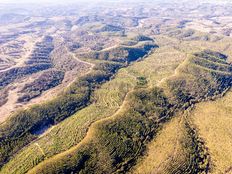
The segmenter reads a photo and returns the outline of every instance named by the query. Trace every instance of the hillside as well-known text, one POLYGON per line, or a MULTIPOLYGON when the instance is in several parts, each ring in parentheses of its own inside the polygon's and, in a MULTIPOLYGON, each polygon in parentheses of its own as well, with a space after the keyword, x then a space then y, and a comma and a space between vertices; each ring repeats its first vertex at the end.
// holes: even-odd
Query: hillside
POLYGON ((44 4, 37 6, 33 3, 20 5, 10 4, 6 5, 0 4, 0 83, 0 174, 67 174, 71 173, 90 174, 115 173, 142 174, 223 174, 232 173, 231 128, 231 117, 232 53, 231 49, 232 43, 230 27, 232 7, 231 3, 177 1, 139 1, 105 1, 88 4, 81 2, 60 5, 44 4))

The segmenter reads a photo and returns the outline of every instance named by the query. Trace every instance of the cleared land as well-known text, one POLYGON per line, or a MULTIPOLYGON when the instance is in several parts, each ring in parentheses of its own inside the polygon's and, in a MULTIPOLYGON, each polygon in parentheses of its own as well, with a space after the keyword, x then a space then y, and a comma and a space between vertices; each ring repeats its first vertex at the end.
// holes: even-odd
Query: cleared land
POLYGON ((231 109, 232 61, 231 19, 232 7, 231 3, 177 2, 173 3, 165 2, 141 1, 109 1, 94 3, 88 6, 84 3, 61 6, 44 5, 38 7, 31 5, 23 5, 19 8, 13 4, 8 6, 0 5, 0 122, 0 173, 4 174, 45 173, 132 173, 181 174, 232 173, 231 149, 231 109))

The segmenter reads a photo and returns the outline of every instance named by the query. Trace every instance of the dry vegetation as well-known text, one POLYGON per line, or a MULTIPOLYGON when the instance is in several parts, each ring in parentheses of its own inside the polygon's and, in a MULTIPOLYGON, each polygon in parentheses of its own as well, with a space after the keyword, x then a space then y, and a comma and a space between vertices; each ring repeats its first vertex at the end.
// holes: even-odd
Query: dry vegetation
POLYGON ((231 93, 230 88, 232 83, 231 48, 232 43, 230 25, 232 4, 220 4, 192 2, 178 3, 155 3, 150 1, 138 2, 110 2, 88 5, 82 4, 62 7, 58 6, 35 7, 30 5, 26 7, 22 6, 21 11, 13 6, 9 6, 15 13, 6 12, 1 5, 0 22, 0 103, 0 133, 0 174, 45 173, 115 173, 198 174, 213 173, 232 173, 231 134, 231 93), (28 12, 22 13, 24 7, 28 12))
MULTIPOLYGON (((32 173, 52 173, 81 172, 100 173, 103 171, 107 173, 124 171, 131 167, 138 157, 143 152, 145 144, 152 138, 159 128, 159 125, 172 116, 177 111, 181 109, 186 109, 194 103, 206 99, 211 99, 214 95, 223 93, 229 86, 231 82, 231 76, 226 77, 226 73, 230 74, 230 69, 225 72, 218 72, 213 68, 208 70, 206 67, 193 64, 191 69, 191 63, 188 59, 178 67, 178 72, 172 77, 165 80, 166 85, 162 85, 162 88, 140 89, 136 89, 128 95, 119 112, 109 118, 103 119, 92 124, 85 138, 79 144, 68 150, 44 161, 30 171, 32 173), (163 90, 168 92, 172 95, 171 99, 167 99, 163 90), (68 161, 79 161, 77 166, 68 161), (197 89, 190 88, 189 84, 196 85, 197 89), (204 84, 204 88, 197 87, 204 84), (80 155, 84 153, 86 158, 80 155), (208 89, 203 92, 202 89, 208 89), (191 79, 188 78, 192 75, 191 79)), ((185 172, 201 173, 208 172, 209 168, 209 157, 208 153, 205 149, 204 142, 198 136, 190 121, 185 121, 184 126, 187 134, 182 146, 185 148, 187 158, 185 165, 181 165, 177 162, 177 167, 173 166, 167 166, 167 173, 173 173, 182 171, 185 172)), ((224 60, 226 57, 218 53, 209 51, 196 53, 193 58, 198 56, 205 61, 211 60, 209 64, 215 65, 214 59, 224 60)))
POLYGON ((129 173, 140 174, 146 174, 153 173, 158 174, 181 173, 180 168, 185 168, 188 163, 188 156, 189 152, 186 149, 186 144, 188 144, 189 138, 188 138, 184 123, 184 119, 182 115, 179 115, 171 121, 167 123, 157 135, 155 139, 148 145, 147 150, 143 157, 139 160, 137 165, 131 169, 129 173))
POLYGON ((189 114, 192 118, 194 123, 197 127, 200 135, 205 141, 208 148, 209 148, 209 152, 212 160, 212 170, 209 172, 215 174, 222 173, 231 173, 231 169, 232 159, 231 160, 232 153, 231 148, 232 144, 231 139, 231 132, 230 130, 232 125, 231 120, 231 101, 232 103, 231 96, 231 90, 222 98, 215 101, 206 102, 198 104, 194 110, 189 114))

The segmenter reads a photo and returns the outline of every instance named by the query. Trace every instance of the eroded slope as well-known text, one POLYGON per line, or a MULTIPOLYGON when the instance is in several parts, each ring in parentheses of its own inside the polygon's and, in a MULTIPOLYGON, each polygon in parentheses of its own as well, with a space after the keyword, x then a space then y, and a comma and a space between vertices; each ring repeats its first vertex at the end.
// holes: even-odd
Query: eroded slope
MULTIPOLYGON (((105 172, 107 173, 127 171, 141 154, 146 144, 155 134, 161 124, 173 116, 176 112, 190 107, 191 105, 204 99, 210 99, 216 95, 221 94, 229 88, 231 84, 231 74, 230 70, 218 71, 214 65, 218 63, 214 61, 210 61, 211 69, 205 64, 199 65, 190 61, 198 57, 208 63, 208 59, 212 60, 216 58, 224 62, 228 65, 225 61, 225 56, 215 52, 207 51, 196 54, 190 57, 179 66, 175 75, 165 80, 161 86, 157 88, 139 89, 133 91, 127 96, 126 101, 119 112, 109 118, 103 119, 92 124, 84 140, 76 146, 65 152, 44 161, 29 172, 34 173, 52 173, 79 172, 98 173, 105 172)), ((191 173, 200 172, 207 172, 209 166, 207 158, 208 155, 203 153, 205 148, 200 146, 201 142, 188 120, 185 125, 189 138, 187 142, 195 145, 191 147, 187 145, 188 153, 193 155, 187 155, 189 163, 176 168, 173 172, 184 171, 191 173)))

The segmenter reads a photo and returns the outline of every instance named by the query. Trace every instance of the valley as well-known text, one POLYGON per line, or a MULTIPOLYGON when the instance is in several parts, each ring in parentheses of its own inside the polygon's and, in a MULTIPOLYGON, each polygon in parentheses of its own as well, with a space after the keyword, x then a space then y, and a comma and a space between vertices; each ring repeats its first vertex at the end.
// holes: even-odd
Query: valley
MULTIPOLYGON (((228 2, 220 3, 203 1, 192 3, 188 1, 173 2, 145 1, 134 2, 114 1, 87 4, 80 2, 76 4, 60 6, 45 5, 36 7, 32 4, 24 5, 19 10, 14 4, 10 5, 0 13, 0 170, 0 174, 84 173, 178 174, 232 173, 231 142, 231 117, 232 53, 231 49, 232 43, 230 24, 232 4, 228 2)), ((4 9, 4 5, 0 5, 0 9, 4 9)))

